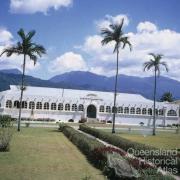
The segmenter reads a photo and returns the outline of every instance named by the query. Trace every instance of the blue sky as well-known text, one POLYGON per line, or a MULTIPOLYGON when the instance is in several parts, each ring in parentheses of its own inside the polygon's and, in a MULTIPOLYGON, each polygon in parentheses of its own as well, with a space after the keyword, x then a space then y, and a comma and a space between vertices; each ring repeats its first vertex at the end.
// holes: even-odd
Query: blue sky
MULTIPOLYGON (((133 46, 133 51, 131 52, 127 49, 120 51, 120 73, 137 76, 144 76, 151 75, 153 72, 145 73, 142 70, 142 64, 149 59, 148 53, 152 52, 164 54, 164 59, 168 64, 170 69, 170 73, 162 72, 163 75, 168 76, 175 79, 180 80, 179 70, 180 68, 180 25, 179 21, 180 13, 180 0, 153 0, 149 1, 145 0, 72 0, 20 0, 2 0, 0 7, 0 50, 14 43, 19 39, 16 32, 22 27, 27 31, 34 29, 36 30, 36 35, 34 39, 37 42, 44 45, 47 50, 47 55, 40 59, 36 67, 29 63, 27 65, 27 74, 42 78, 47 79, 55 75, 74 70, 80 70, 89 71, 100 74, 110 76, 114 75, 115 63, 115 55, 112 54, 113 43, 105 47, 101 47, 100 43, 101 39, 100 33, 100 29, 107 26, 112 22, 120 22, 123 16, 126 20, 124 31, 129 36, 133 46)), ((22 58, 14 56, 8 59, 4 56, 0 58, 0 69, 7 68, 17 68, 21 69, 22 58)))

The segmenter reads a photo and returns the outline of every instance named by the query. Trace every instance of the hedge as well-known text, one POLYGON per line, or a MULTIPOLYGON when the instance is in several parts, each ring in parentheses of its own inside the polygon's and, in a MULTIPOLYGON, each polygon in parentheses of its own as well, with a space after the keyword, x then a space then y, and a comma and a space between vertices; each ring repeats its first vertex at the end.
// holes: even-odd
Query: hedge
MULTIPOLYGON (((143 151, 150 150, 148 151, 155 150, 160 151, 160 149, 154 147, 131 141, 111 133, 105 132, 101 130, 89 127, 83 124, 79 126, 79 129, 100 139, 122 149, 127 152, 131 148, 137 151, 143 151)), ((166 168, 166 167, 174 169, 175 167, 177 170, 179 175, 180 171, 180 158, 178 153, 177 157, 164 155, 152 155, 152 154, 147 156, 142 154, 138 156, 136 156, 144 159, 153 160, 159 160, 163 163, 157 166, 161 166, 162 168, 166 168), (172 164, 168 165, 164 163, 165 160, 171 158, 177 158, 177 164, 172 164)))
POLYGON ((104 145, 95 139, 91 138, 84 134, 79 132, 73 128, 64 124, 60 124, 59 126, 59 130, 74 144, 80 149, 80 151, 87 156, 88 160, 92 162, 95 166, 101 169, 104 168, 104 164, 106 160, 106 156, 102 155, 101 155, 102 157, 101 158, 97 158, 96 155, 97 155, 94 150, 96 149, 105 147, 104 145))

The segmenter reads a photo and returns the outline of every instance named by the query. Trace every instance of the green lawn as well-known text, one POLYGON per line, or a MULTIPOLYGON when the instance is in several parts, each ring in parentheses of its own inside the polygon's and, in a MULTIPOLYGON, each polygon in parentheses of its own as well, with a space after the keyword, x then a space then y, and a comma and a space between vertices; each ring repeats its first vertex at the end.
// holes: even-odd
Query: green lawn
MULTIPOLYGON (((153 136, 148 133, 148 134, 142 131, 143 130, 137 131, 131 131, 129 134, 127 130, 118 130, 117 129, 116 134, 127 139, 137 142, 142 143, 153 146, 158 148, 169 149, 180 149, 180 134, 176 134, 175 131, 169 132, 170 131, 163 132, 157 131, 157 132, 156 136, 153 136)), ((104 131, 110 132, 111 130, 104 129, 104 131)))
POLYGON ((95 168, 91 166, 84 156, 62 133, 58 132, 54 129, 48 128, 23 128, 21 132, 16 132, 12 140, 10 152, 0 152, 0 179, 7 180, 70 180, 81 180, 87 176, 91 177, 90 180, 98 180, 105 179, 101 172, 95 168))

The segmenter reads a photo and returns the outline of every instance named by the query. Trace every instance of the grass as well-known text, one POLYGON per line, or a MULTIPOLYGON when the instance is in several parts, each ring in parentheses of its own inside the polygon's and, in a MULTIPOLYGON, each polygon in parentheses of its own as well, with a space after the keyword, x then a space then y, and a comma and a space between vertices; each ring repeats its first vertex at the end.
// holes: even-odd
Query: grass
MULTIPOLYGON (((126 130, 118 130, 117 129, 116 134, 124 138, 131 140, 135 142, 143 143, 144 144, 153 146, 158 148, 165 149, 180 149, 180 134, 176 134, 175 131, 169 132, 171 131, 158 131, 157 129, 157 133, 156 136, 152 136, 149 131, 148 133, 142 130, 137 131, 133 130, 130 132, 129 132, 126 130)), ((111 130, 103 129, 104 131, 111 132, 111 130)))
POLYGON ((0 153, 0 179, 7 180, 15 179, 20 180, 28 180, 32 179, 45 180, 80 180, 86 177, 90 177, 90 180, 98 180, 105 179, 101 172, 95 168, 91 166, 85 157, 62 133, 58 132, 54 129, 50 128, 22 128, 22 132, 16 132, 12 140, 11 145, 10 152, 3 153, 5 152, 0 153))

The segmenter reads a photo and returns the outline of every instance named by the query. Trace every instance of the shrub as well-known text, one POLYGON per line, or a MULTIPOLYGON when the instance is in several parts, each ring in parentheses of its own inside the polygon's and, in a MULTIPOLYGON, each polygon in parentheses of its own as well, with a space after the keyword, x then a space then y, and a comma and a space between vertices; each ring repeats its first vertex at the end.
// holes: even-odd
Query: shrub
POLYGON ((0 128, 8 127, 11 126, 12 123, 11 116, 5 115, 0 115, 0 128))
POLYGON ((10 146, 10 142, 13 134, 13 126, 11 121, 11 117, 6 115, 2 116, 4 115, 0 116, 0 151, 9 151, 10 146))
POLYGON ((101 147, 104 147, 104 145, 95 139, 91 138, 84 134, 79 132, 71 127, 66 125, 66 124, 61 123, 59 127, 59 130, 74 144, 81 150, 94 165, 100 168, 103 168, 103 165, 102 165, 105 159, 105 156, 103 156, 103 160, 100 160, 96 158, 96 154, 94 153, 94 149, 101 147))
POLYGON ((112 123, 112 121, 110 120, 108 120, 107 123, 112 123))
POLYGON ((68 122, 74 122, 74 120, 73 119, 69 119, 68 122))
POLYGON ((83 123, 87 122, 87 119, 85 118, 81 118, 83 119, 79 120, 79 123, 83 123))
POLYGON ((30 125, 30 123, 28 122, 27 123, 26 121, 25 126, 27 129, 30 125))

